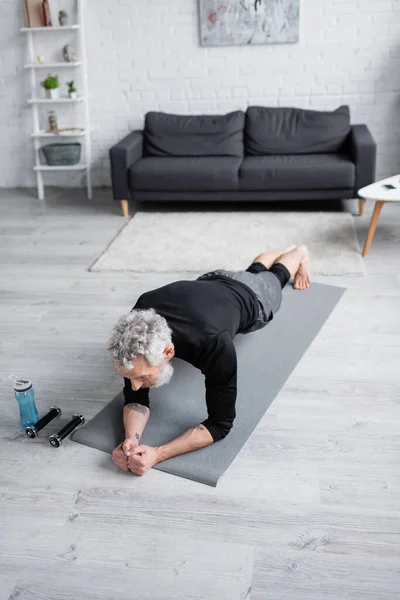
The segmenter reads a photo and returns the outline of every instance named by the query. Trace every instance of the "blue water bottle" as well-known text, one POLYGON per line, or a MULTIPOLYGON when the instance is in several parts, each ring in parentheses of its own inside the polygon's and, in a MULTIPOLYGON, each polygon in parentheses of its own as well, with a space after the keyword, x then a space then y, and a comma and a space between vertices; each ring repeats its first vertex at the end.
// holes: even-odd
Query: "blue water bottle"
POLYGON ((24 430, 28 427, 32 427, 40 418, 35 404, 34 391, 31 381, 20 378, 14 375, 10 375, 9 379, 13 381, 16 401, 19 403, 20 413, 20 424, 24 430))

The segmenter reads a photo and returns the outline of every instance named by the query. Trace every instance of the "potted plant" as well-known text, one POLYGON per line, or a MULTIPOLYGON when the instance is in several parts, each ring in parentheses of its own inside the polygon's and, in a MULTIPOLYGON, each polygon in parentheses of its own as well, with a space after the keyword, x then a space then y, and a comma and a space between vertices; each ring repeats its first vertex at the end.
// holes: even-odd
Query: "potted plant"
POLYGON ((68 15, 67 11, 63 10, 60 10, 58 14, 60 27, 61 26, 67 26, 68 24, 68 15))
POLYGON ((72 81, 66 83, 66 84, 68 88, 68 94, 70 99, 76 99, 77 97, 77 91, 74 84, 74 83, 73 79, 72 81))
POLYGON ((46 94, 48 98, 55 99, 59 97, 59 79, 57 75, 54 76, 49 74, 46 79, 41 82, 42 87, 46 90, 46 94))

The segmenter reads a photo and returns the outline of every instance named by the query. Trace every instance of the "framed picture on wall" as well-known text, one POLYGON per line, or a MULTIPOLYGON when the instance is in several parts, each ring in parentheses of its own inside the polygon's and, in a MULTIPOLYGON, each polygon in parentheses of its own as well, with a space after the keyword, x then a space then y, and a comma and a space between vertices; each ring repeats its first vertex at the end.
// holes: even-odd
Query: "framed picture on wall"
POLYGON ((42 4, 43 6, 43 11, 45 26, 50 27, 52 26, 51 17, 50 8, 48 0, 43 0, 42 4))
POLYGON ((43 27, 45 24, 42 5, 42 0, 25 0, 26 6, 26 12, 29 22, 29 27, 43 27))
POLYGON ((30 27, 29 14, 28 16, 27 4, 26 0, 23 0, 24 15, 25 19, 25 25, 26 27, 30 27))
POLYGON ((238 0, 233 2, 229 0, 200 0, 200 27, 201 45, 208 46, 241 45, 287 43, 297 42, 299 38, 299 0, 238 0))

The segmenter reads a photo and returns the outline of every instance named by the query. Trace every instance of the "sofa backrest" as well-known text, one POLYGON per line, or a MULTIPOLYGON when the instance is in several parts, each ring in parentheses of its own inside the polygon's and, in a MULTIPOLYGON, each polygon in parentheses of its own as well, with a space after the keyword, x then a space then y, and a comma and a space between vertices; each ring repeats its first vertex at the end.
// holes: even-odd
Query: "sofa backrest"
POLYGON ((263 155, 325 153, 333 153, 339 150, 350 131, 350 115, 348 106, 342 106, 334 111, 328 112, 290 108, 249 107, 246 114, 245 137, 245 154, 254 156, 263 155))
POLYGON ((243 111, 237 111, 224 115, 210 115, 188 116, 168 114, 159 112, 148 112, 145 118, 144 137, 144 155, 161 157, 196 156, 231 156, 240 157, 244 155, 244 144, 243 140, 244 132, 245 115, 243 111))

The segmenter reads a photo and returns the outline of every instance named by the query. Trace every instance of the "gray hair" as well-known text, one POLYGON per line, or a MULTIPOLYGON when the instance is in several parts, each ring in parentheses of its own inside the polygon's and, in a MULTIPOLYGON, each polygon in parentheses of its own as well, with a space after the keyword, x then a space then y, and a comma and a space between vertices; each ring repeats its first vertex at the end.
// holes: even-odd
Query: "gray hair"
POLYGON ((163 353, 166 346, 172 343, 172 332, 167 323, 166 319, 157 313, 153 308, 145 310, 134 310, 120 318, 114 327, 111 334, 108 345, 108 351, 113 359, 122 367, 129 370, 133 369, 133 361, 139 357, 144 357, 153 366, 160 366, 163 362, 163 353))

